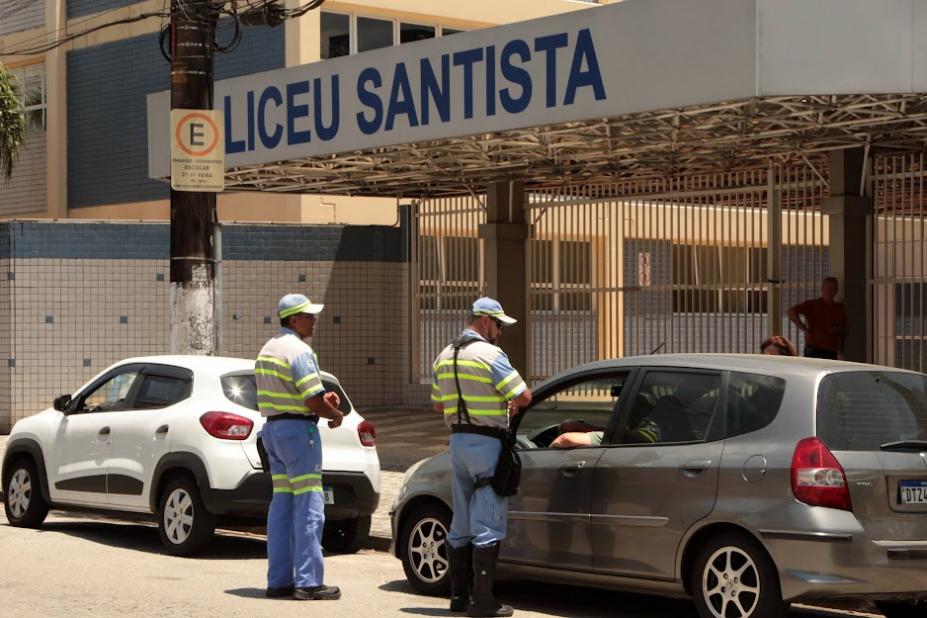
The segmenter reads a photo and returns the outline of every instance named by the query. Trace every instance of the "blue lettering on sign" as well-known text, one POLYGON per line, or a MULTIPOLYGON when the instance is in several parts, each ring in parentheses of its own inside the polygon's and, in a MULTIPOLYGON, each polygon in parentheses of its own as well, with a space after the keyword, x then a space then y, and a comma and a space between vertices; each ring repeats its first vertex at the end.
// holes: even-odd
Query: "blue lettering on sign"
POLYGON ((313 81, 315 129, 317 136, 324 141, 328 141, 332 139, 337 135, 340 124, 340 88, 338 75, 331 75, 331 100, 332 120, 328 126, 323 125, 322 112, 322 92, 321 79, 317 78, 313 81))
POLYGON ((496 111, 496 81, 495 46, 490 45, 486 49, 485 75, 486 81, 485 88, 486 110, 486 115, 490 117, 495 115, 496 111))
POLYGON ((232 104, 232 100, 231 96, 224 96, 224 108, 225 142, 226 140, 225 149, 227 154, 234 154, 244 152, 246 145, 244 140, 234 140, 233 133, 233 126, 232 122, 233 118, 232 104))
POLYGON ((516 98, 512 96, 510 88, 505 88, 500 91, 500 100, 505 111, 511 114, 516 114, 525 110, 530 103, 532 96, 532 83, 530 73, 523 68, 512 64, 512 57, 517 56, 523 64, 530 60, 531 54, 528 44, 522 40, 514 40, 504 46, 501 56, 501 71, 504 77, 511 83, 521 87, 521 95, 516 98))
POLYGON ((301 131, 296 131, 296 120, 309 116, 309 104, 297 105, 295 101, 297 96, 308 94, 310 89, 309 81, 303 81, 294 83, 287 84, 287 139, 289 145, 308 143, 311 141, 311 135, 309 130, 301 131))
POLYGON ((247 93, 247 147, 248 151, 255 151, 255 99, 253 90, 247 93))
POLYGON ((563 33, 535 38, 535 51, 541 51, 546 53, 546 106, 549 108, 556 106, 557 102, 556 97, 556 50, 568 46, 568 38, 566 33, 563 33))
POLYGON ((393 130, 396 116, 403 113, 407 116, 410 127, 418 126, 417 115, 407 72, 404 63, 397 63, 395 70, 386 119, 385 130, 389 131, 393 130))
POLYGON ((271 149, 275 148, 279 143, 283 134, 283 128, 279 123, 275 125, 275 128, 272 134, 267 132, 266 113, 266 109, 268 102, 273 101, 278 108, 283 102, 283 98, 280 92, 276 87, 270 86, 264 90, 260 98, 258 106, 258 127, 261 143, 264 148, 271 149))
POLYGON ((473 65, 478 62, 482 62, 483 58, 483 49, 479 48, 453 53, 453 62, 455 66, 463 66, 464 74, 464 90, 463 94, 464 100, 464 117, 470 120, 473 116, 473 65))
POLYGON ((378 70, 371 67, 363 70, 358 77, 357 86, 357 95, 360 102, 373 111, 373 119, 368 120, 364 112, 358 112, 356 116, 359 129, 366 135, 370 135, 378 131, 382 123, 383 117, 383 109, 382 102, 377 94, 367 89, 367 83, 378 89, 382 86, 382 78, 378 70))
POLYGON ((604 87, 591 34, 587 28, 579 31, 564 99, 564 105, 573 105, 575 98, 576 90, 581 87, 592 87, 596 101, 604 100, 606 96, 604 87), (582 67, 584 59, 587 69, 583 72, 582 67))
POLYGON ((441 81, 440 88, 429 58, 422 58, 420 62, 421 84, 421 124, 428 126, 430 119, 430 105, 429 101, 433 101, 442 122, 448 122, 450 118, 450 54, 441 54, 441 81))

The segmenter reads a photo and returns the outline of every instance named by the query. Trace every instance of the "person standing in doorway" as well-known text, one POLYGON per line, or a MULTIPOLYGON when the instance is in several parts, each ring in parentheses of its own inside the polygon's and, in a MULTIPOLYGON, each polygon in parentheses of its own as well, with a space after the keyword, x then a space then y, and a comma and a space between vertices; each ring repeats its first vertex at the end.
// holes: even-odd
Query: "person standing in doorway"
POLYGON ((312 303, 304 294, 288 294, 279 301, 278 308, 281 330, 264 345, 257 358, 255 368, 259 410, 267 419, 260 435, 269 460, 273 491, 267 522, 268 582, 266 596, 271 598, 292 597, 298 600, 337 600, 341 594, 338 587, 323 585, 324 569, 321 544, 324 521, 324 502, 322 484, 322 444, 317 425, 319 417, 328 419, 329 428, 337 428, 343 420, 338 394, 324 390, 315 353, 303 340, 312 336, 317 317, 324 305, 312 303))
POLYGON ((843 304, 835 301, 839 288, 836 277, 828 276, 823 279, 820 298, 808 300, 790 308, 788 312, 789 319, 805 334, 805 343, 803 355, 807 357, 830 359, 836 360, 843 352, 844 342, 848 329, 847 318, 843 304))
POLYGON ((512 616, 513 608, 496 600, 493 591, 495 570, 500 544, 506 533, 506 498, 499 496, 490 485, 509 426, 509 418, 531 402, 531 392, 524 380, 511 365, 507 356, 496 344, 504 326, 516 323, 515 319, 506 315, 498 301, 485 297, 474 301, 468 327, 438 355, 433 367, 434 376, 432 398, 434 410, 442 413, 452 432, 449 450, 452 468, 453 517, 447 541, 451 587, 450 611, 467 612, 469 616, 512 616))

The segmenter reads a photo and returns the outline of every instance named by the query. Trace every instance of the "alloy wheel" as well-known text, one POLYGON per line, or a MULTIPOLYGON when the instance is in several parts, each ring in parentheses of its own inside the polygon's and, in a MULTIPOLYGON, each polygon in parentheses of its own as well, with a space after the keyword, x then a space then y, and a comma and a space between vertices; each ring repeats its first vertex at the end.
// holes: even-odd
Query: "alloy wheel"
POLYGON ((181 488, 176 488, 171 492, 166 501, 163 514, 164 526, 167 536, 171 542, 179 545, 185 542, 189 537, 193 527, 194 515, 193 501, 188 492, 181 488))
POLYGON ((8 496, 10 510, 14 517, 21 518, 25 514, 29 507, 32 496, 32 482, 28 471, 20 467, 14 471, 9 483, 9 498, 8 496))
POLYGON ((447 531, 443 523, 434 518, 424 518, 417 523, 410 534, 407 548, 409 558, 417 576, 424 582, 435 583, 441 580, 447 574, 448 564, 445 541, 447 536, 447 531))
POLYGON ((710 610, 715 618, 747 618, 753 614, 760 598, 760 580, 757 566, 751 557, 738 547, 727 546, 719 549, 712 554, 705 566, 702 576, 702 594, 710 610))

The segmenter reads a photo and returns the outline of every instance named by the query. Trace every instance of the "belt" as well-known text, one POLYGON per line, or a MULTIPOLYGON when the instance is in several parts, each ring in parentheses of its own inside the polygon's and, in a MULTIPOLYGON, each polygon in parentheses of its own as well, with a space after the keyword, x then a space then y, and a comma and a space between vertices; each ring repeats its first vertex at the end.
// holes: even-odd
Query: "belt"
POLYGON ((456 423, 451 426, 451 434, 463 433, 476 434, 499 439, 505 441, 508 437, 508 431, 502 428, 483 426, 464 423, 456 423))
POLYGON ((269 422, 281 420, 306 420, 314 423, 318 422, 318 415, 311 415, 291 413, 281 413, 266 417, 266 421, 269 422))

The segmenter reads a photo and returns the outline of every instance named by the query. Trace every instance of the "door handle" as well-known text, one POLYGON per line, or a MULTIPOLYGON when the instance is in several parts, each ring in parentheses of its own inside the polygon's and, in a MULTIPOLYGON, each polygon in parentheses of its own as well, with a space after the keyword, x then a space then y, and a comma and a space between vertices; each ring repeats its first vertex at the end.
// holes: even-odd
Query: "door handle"
POLYGON ((98 431, 98 435, 101 436, 106 436, 110 435, 110 431, 111 431, 109 426, 105 426, 98 431))
POLYGON ((701 460, 692 460, 683 462, 679 465, 679 469, 687 476, 696 476, 703 472, 710 467, 712 463, 710 459, 703 459, 701 460))
POLYGON ((156 429, 155 434, 159 436, 167 433, 169 429, 169 426, 165 424, 160 426, 156 429))
POLYGON ((568 477, 573 476, 580 472, 585 467, 585 461, 571 461, 559 465, 558 468, 561 474, 568 477))

